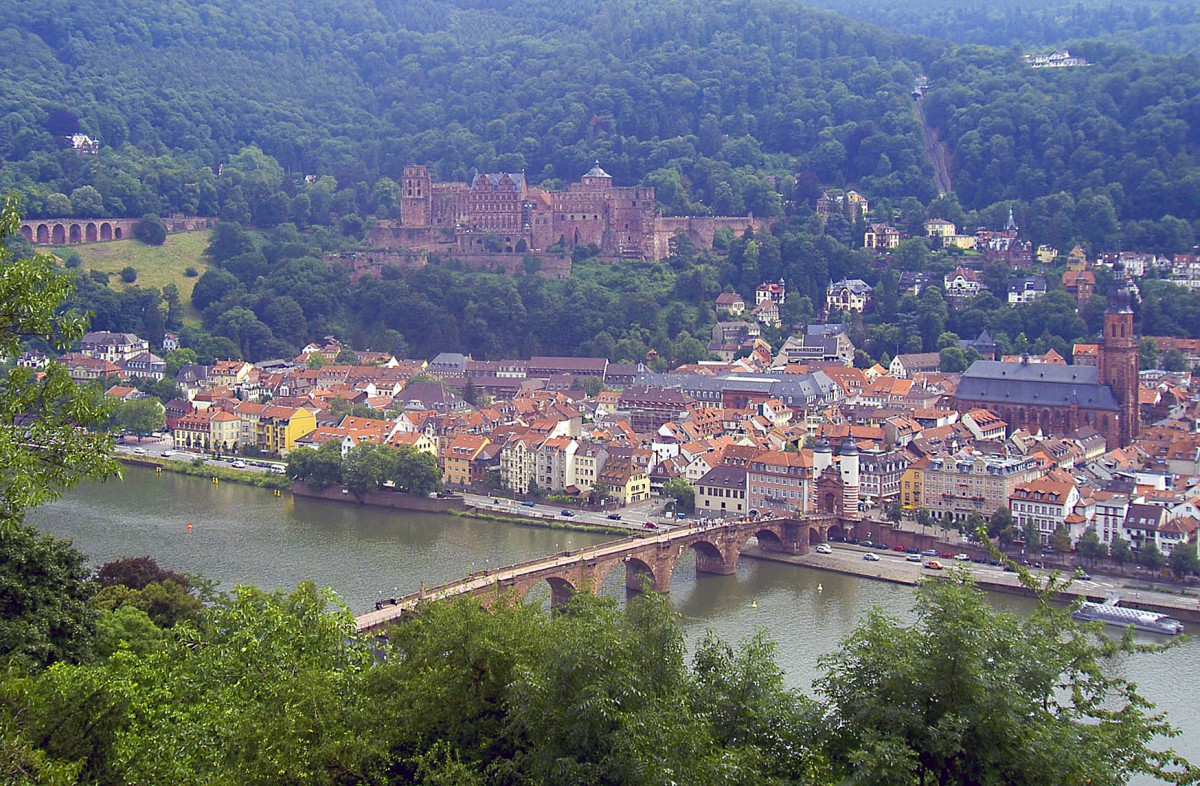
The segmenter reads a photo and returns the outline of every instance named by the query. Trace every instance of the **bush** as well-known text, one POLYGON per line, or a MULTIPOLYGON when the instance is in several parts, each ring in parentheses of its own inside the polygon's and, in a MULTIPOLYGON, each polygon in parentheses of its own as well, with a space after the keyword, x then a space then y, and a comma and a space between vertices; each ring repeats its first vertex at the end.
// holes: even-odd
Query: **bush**
POLYGON ((120 276, 122 281, 127 284, 131 284, 135 282, 138 274, 136 269, 131 266, 125 266, 120 272, 120 276))
POLYGON ((69 269, 81 268, 83 260, 77 252, 73 251, 66 251, 63 255, 64 266, 69 269))
POLYGON ((191 278, 198 277, 199 273, 196 268, 192 266, 185 267, 184 276, 191 278))
POLYGON ((158 216, 151 214, 147 214, 135 225, 133 233, 135 239, 149 245, 162 245, 166 238, 166 227, 158 216))

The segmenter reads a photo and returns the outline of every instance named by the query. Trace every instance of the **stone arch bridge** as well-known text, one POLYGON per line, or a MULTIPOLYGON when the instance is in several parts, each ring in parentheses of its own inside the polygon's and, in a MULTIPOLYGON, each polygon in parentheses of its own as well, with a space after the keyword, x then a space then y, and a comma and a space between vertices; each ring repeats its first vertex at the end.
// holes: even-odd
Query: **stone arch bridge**
POLYGON ((690 547, 696 554, 696 572, 734 574, 738 559, 750 539, 755 538, 763 550, 791 554, 806 554, 810 546, 827 540, 830 527, 838 523, 834 516, 807 516, 801 520, 792 518, 745 520, 722 523, 699 522, 659 532, 648 532, 584 549, 568 551, 495 570, 478 572, 449 584, 389 600, 379 608, 355 619, 359 632, 375 631, 397 621, 424 602, 466 595, 476 597, 484 607, 502 599, 520 601, 538 584, 545 582, 550 586, 553 607, 566 603, 577 590, 597 591, 611 571, 621 565, 625 572, 625 586, 632 590, 640 590, 645 582, 657 592, 668 593, 674 568, 680 556, 690 547))

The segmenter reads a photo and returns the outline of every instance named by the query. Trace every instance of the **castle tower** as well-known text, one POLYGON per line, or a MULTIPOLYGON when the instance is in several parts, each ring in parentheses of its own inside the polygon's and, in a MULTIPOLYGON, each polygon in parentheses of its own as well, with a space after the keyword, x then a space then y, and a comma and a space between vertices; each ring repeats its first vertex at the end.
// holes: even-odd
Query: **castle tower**
POLYGON ((840 450, 840 467, 843 492, 842 519, 849 521, 857 521, 861 519, 861 514, 859 510, 859 493, 860 489, 859 466, 859 452, 853 439, 848 435, 840 450))
POLYGON ((1120 406, 1119 422, 1114 427, 1110 427, 1105 435, 1112 447, 1124 447, 1133 442, 1140 430, 1138 394, 1139 355, 1133 323, 1132 293, 1122 285, 1112 291, 1108 300, 1109 304, 1104 316, 1103 339, 1100 349, 1099 368, 1100 381, 1110 387, 1120 406))
POLYGON ((418 165, 406 165, 403 170, 401 188, 400 211, 401 225, 408 227, 429 226, 431 222, 431 179, 426 167, 418 165))
POLYGON ((583 187, 590 189, 598 189, 607 190, 612 188, 612 177, 600 167, 600 162, 596 160, 592 169, 582 176, 580 183, 583 187))

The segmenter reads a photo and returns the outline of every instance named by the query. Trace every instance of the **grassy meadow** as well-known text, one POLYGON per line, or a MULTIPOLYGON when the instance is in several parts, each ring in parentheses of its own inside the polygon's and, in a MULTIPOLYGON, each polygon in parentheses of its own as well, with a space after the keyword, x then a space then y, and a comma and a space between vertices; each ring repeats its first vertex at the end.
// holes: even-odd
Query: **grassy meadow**
POLYGON ((189 318, 199 318, 190 307, 191 292, 198 278, 185 276, 186 268, 193 267, 200 276, 209 268, 203 253, 209 242, 210 230, 201 230, 192 232, 169 234, 163 246, 148 246, 134 239, 80 244, 56 248, 61 253, 76 251, 83 261, 83 269, 110 273, 109 286, 119 291, 129 286, 120 279, 120 270, 131 265, 139 273, 133 285, 159 289, 171 282, 177 286, 189 318))

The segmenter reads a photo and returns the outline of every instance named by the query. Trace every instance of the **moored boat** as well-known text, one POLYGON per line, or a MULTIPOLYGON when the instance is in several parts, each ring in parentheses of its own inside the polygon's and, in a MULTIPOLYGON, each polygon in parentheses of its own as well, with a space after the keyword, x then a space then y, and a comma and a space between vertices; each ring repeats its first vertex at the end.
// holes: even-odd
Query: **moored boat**
POLYGON ((1132 627, 1138 630, 1169 635, 1175 635, 1181 633, 1183 629, 1182 623, 1164 614, 1138 609, 1120 606, 1118 599, 1110 598, 1103 603, 1085 602, 1072 616, 1076 619, 1086 621, 1098 621, 1122 627, 1132 627))

